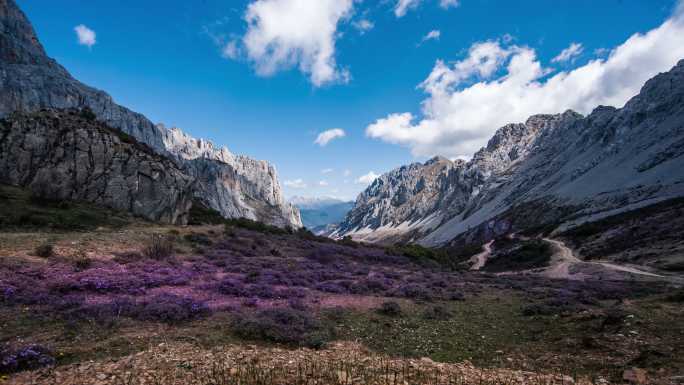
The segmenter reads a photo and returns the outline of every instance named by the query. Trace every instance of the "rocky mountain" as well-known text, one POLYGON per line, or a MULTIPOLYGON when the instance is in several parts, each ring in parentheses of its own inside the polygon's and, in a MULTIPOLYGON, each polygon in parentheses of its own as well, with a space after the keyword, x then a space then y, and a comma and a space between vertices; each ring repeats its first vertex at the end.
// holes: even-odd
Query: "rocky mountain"
POLYGON ((354 205, 353 201, 346 201, 329 197, 321 197, 311 198, 295 196, 289 199, 289 202, 297 207, 300 211, 303 224, 314 233, 319 234, 326 232, 329 228, 329 226, 334 225, 342 221, 354 205))
POLYGON ((285 201, 274 167, 266 162, 233 155, 224 148, 217 149, 209 142, 192 138, 177 129, 167 129, 163 126, 154 124, 142 115, 119 105, 106 93, 83 84, 76 80, 60 65, 46 54, 27 18, 12 0, 0 0, 0 89, 0 119, 15 111, 32 112, 45 108, 56 109, 90 109, 100 121, 129 135, 158 153, 173 160, 182 171, 195 179, 193 190, 194 199, 228 217, 245 217, 266 222, 273 225, 299 227, 301 223, 298 211, 285 201))
POLYGON ((412 240, 430 246, 459 242, 483 242, 498 234, 545 226, 560 230, 678 196, 684 196, 684 106, 684 60, 670 71, 657 76, 646 83, 641 92, 620 109, 600 106, 586 117, 571 111, 556 115, 539 115, 531 117, 523 124, 511 124, 499 129, 489 143, 467 162, 435 158, 423 164, 414 164, 396 169, 380 177, 357 198, 355 205, 334 236, 351 235, 358 239, 383 242, 412 240))
POLYGON ((302 223, 298 209, 286 201, 280 185, 275 167, 266 161, 256 160, 245 156, 232 154, 226 147, 216 148, 212 142, 193 138, 177 128, 168 129, 161 124, 156 127, 164 133, 163 142, 166 150, 178 159, 184 171, 196 178, 195 197, 207 207, 213 208, 228 218, 243 217, 282 227, 301 227, 302 223))
POLYGON ((175 163, 157 154, 153 150, 86 114, 73 110, 45 110, 27 114, 14 112, 0 122, 0 180, 16 186, 29 187, 34 195, 42 199, 57 201, 69 200, 90 202, 135 214, 151 220, 172 223, 185 223, 192 200, 193 180, 176 167, 175 163))

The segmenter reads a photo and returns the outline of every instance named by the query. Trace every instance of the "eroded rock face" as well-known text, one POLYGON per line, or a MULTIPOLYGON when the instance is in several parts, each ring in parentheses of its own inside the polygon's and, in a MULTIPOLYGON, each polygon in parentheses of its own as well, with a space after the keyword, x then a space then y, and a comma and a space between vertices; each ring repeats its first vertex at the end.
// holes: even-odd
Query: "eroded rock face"
POLYGON ((14 0, 0 0, 0 90, 0 118, 16 111, 33 112, 44 108, 65 109, 81 109, 88 108, 93 111, 99 120, 132 136, 158 153, 173 159, 179 167, 197 179, 195 197, 227 217, 247 217, 280 226, 302 227, 298 210, 285 202, 275 170, 269 163, 231 154, 225 148, 217 149, 209 142, 192 138, 177 129, 170 130, 161 125, 155 125, 145 117, 115 103, 111 97, 104 92, 85 85, 75 79, 61 66, 46 54, 27 18, 16 5, 14 0))
POLYGON ((80 111, 43 110, 39 112, 27 114, 14 113, 0 121, 0 182, 26 187, 48 199, 85 201, 132 213, 153 221, 185 225, 192 200, 193 180, 176 167, 173 162, 134 140, 101 123, 83 116, 80 111))
POLYGON ((157 125, 158 129, 164 133, 163 141, 166 149, 182 164, 183 170, 196 178, 195 198, 206 206, 215 209, 228 218, 243 217, 282 227, 292 227, 297 228, 302 226, 299 210, 285 200, 274 165, 267 162, 233 154, 225 147, 217 148, 212 142, 191 137, 177 128, 168 129, 162 125, 157 125))
POLYGON ((497 175, 527 158, 540 131, 581 118, 578 114, 569 111, 558 115, 539 115, 531 117, 525 124, 510 124, 499 129, 485 147, 476 153, 471 161, 467 162, 461 160, 451 161, 442 157, 436 157, 423 164, 417 163, 399 168, 381 176, 358 197, 355 206, 334 235, 350 235, 369 241, 381 241, 416 240, 423 234, 437 228, 448 219, 463 213, 475 202, 479 200, 483 189, 492 175, 497 175))
POLYGON ((533 116, 523 124, 511 124, 499 129, 489 143, 468 162, 451 162, 445 159, 434 159, 424 164, 405 166, 382 176, 358 197, 356 204, 335 235, 350 235, 367 241, 412 240, 430 246, 442 245, 454 241, 482 242, 500 234, 543 225, 551 225, 561 229, 654 202, 684 195, 684 109, 684 60, 671 70, 648 81, 639 94, 620 109, 600 106, 585 118, 571 110, 562 114, 533 116))

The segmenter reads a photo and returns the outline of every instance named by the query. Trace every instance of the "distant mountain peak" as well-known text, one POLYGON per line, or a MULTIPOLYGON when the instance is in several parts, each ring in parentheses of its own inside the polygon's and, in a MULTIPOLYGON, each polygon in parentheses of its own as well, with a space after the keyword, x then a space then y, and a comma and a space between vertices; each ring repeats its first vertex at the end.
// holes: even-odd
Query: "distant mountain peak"
POLYGON ((447 162, 438 156, 422 164, 417 163, 400 167, 382 175, 359 196, 354 207, 336 231, 335 236, 351 235, 363 240, 380 242, 417 241, 427 245, 442 245, 458 237, 482 240, 493 235, 541 225, 558 225, 569 218, 577 219, 602 211, 623 210, 644 200, 663 199, 684 195, 684 109, 684 59, 672 69, 646 82, 639 95, 633 98, 622 108, 599 106, 587 118, 571 110, 558 114, 542 114, 530 116, 524 123, 507 124, 496 131, 485 147, 476 152, 469 162, 447 162))

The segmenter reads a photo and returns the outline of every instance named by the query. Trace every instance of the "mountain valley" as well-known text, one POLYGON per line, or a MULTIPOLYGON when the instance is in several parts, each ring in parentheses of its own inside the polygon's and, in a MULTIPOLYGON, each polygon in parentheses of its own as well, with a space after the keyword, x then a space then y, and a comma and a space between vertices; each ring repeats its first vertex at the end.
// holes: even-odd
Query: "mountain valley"
MULTIPOLYGON (((285 151, 298 162, 280 162, 284 183, 272 162, 257 160, 150 119, 116 103, 109 94, 81 83, 46 52, 35 30, 48 42, 55 30, 32 24, 22 9, 39 10, 47 4, 0 0, 0 385, 239 385, 320 384, 327 385, 684 384, 684 159, 684 59, 651 79, 623 106, 598 106, 586 116, 573 111, 533 115, 522 123, 505 124, 469 159, 429 156, 381 174, 354 172, 341 163, 368 149, 350 141, 358 133, 337 128, 318 133, 306 150, 299 141, 309 126, 297 127, 278 113, 295 113, 293 92, 268 72, 280 61, 309 76, 315 88, 328 77, 345 85, 353 80, 346 67, 325 55, 334 48, 303 32, 292 40, 280 38, 281 25, 265 23, 266 14, 289 22, 287 3, 299 11, 344 5, 348 2, 291 2, 280 0, 249 0, 244 17, 248 30, 242 38, 213 31, 234 21, 229 17, 202 27, 202 37, 221 47, 221 60, 250 63, 272 94, 248 88, 245 78, 232 84, 265 122, 276 121, 285 133, 259 139, 256 153, 278 161, 285 151), (339 186, 363 190, 353 202, 336 198, 339 186), (284 50, 281 45, 323 43, 322 47, 284 50), (312 174, 305 180, 291 170, 296 163, 312 174), (270 103, 280 91, 289 98, 276 108, 270 103), (254 29, 266 28, 276 43, 266 41, 254 29), (274 56, 260 62, 254 50, 274 56), (332 149, 334 140, 351 142, 332 149), (304 60, 313 51, 318 61, 304 60)), ((314 22, 302 17, 282 28, 306 27, 339 16, 360 37, 383 24, 360 23, 371 11, 351 11, 363 2, 349 1, 347 7, 314 22)), ((453 68, 486 77, 486 68, 526 50, 521 45, 501 50, 500 38, 482 44, 495 55, 456 63, 453 68)), ((326 89, 307 89, 306 100, 320 99, 335 106, 349 98, 326 89)), ((250 126, 236 116, 226 136, 235 150, 250 126)), ((387 17, 403 18, 427 4, 401 2, 387 17)), ((78 25, 78 44, 92 50, 97 38, 78 25)), ((442 1, 431 11, 465 10, 471 4, 442 1)), ((378 164, 363 164, 364 170, 379 170, 384 153, 367 150, 378 164)), ((434 29, 413 48, 439 42, 440 32, 434 29)), ((442 60, 436 61, 437 76, 458 76, 442 60)), ((330 111, 322 110, 306 116, 313 122, 330 111)), ((441 107, 422 103, 426 115, 441 107)), ((73 70, 69 56, 55 55, 73 70)), ((333 28, 330 39, 345 35, 333 28)))

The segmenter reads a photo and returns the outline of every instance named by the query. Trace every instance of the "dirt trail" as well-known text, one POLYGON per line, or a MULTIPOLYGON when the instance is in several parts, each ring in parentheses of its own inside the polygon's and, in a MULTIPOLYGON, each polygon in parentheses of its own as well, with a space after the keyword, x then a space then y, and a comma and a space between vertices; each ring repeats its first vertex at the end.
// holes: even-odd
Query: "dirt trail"
POLYGON ((550 278, 571 278, 570 267, 577 264, 592 265, 597 265, 612 270, 653 277, 664 278, 664 276, 640 270, 633 267, 614 264, 606 262, 594 261, 590 262, 584 261, 575 256, 571 249, 566 246, 563 242, 547 238, 543 238, 544 241, 551 244, 555 251, 551 259, 551 266, 543 274, 550 278))
POLYGON ((491 255, 491 247, 494 241, 493 240, 483 245, 484 250, 480 253, 472 257, 471 260, 475 263, 471 266, 470 270, 480 270, 484 266, 488 259, 491 255))
POLYGON ((552 245, 554 252, 551 258, 551 267, 547 269, 543 274, 550 278, 569 278, 570 274, 569 269, 571 265, 582 263, 582 261, 573 254, 571 249, 568 248, 563 242, 547 238, 543 238, 544 241, 552 245))

